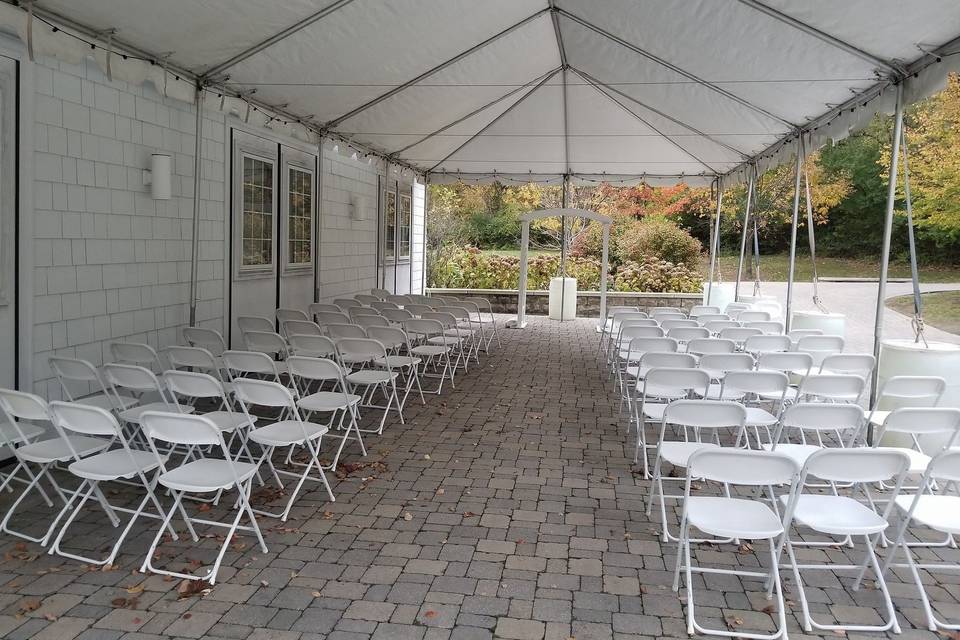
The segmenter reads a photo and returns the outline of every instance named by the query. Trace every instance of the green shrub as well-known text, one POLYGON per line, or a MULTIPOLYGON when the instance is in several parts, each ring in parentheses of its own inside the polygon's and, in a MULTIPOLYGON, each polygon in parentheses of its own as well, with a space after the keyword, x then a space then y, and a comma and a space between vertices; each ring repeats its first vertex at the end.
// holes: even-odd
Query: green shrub
POLYGON ((628 225, 619 236, 614 250, 619 264, 644 262, 648 258, 655 258, 694 269, 698 267, 702 250, 702 244, 687 232, 672 222, 663 218, 648 218, 628 225))
POLYGON ((702 279, 698 270, 691 269, 687 266, 653 258, 648 258, 641 262, 628 262, 619 267, 614 275, 613 291, 629 292, 698 292, 702 290, 702 279))
MULTIPOLYGON (((549 288, 550 279, 559 275, 561 258, 558 254, 542 254, 528 260, 528 280, 527 289, 532 290, 545 290, 549 288)), ((600 283, 600 264, 598 260, 568 256, 566 265, 568 276, 578 279, 578 290, 598 290, 600 283)))

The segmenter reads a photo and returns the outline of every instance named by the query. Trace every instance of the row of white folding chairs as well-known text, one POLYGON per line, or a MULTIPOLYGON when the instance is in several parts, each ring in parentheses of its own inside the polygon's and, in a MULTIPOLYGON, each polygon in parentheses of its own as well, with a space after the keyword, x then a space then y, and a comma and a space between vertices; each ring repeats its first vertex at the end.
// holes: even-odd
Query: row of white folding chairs
MULTIPOLYGON (((785 550, 800 594, 804 629, 831 630, 843 634, 849 631, 899 631, 896 611, 883 577, 891 566, 908 568, 921 595, 930 630, 950 628, 950 624, 936 619, 917 567, 957 571, 957 562, 918 566, 913 556, 914 545, 907 538, 910 525, 919 525, 947 535, 956 531, 955 514, 960 507, 960 497, 944 493, 960 479, 960 451, 946 447, 929 461, 915 495, 899 495, 910 469, 910 456, 906 451, 886 448, 827 448, 812 446, 802 452, 782 444, 759 450, 720 446, 720 434, 729 431, 745 435, 749 411, 735 402, 680 400, 664 406, 655 475, 648 499, 648 513, 658 495, 665 534, 678 542, 674 589, 678 591, 681 572, 686 578, 688 632, 751 637, 785 637, 786 607, 780 583, 780 558, 785 550), (696 621, 693 574, 708 572, 764 579, 776 599, 777 634, 753 634, 743 629, 706 629, 696 621), (801 570, 855 571, 858 586, 868 568, 873 571, 887 613, 882 624, 847 624, 814 620, 807 602, 801 570), (747 539, 769 543, 769 572, 706 569, 693 565, 691 547, 696 542, 722 543, 747 539), (866 559, 855 565, 798 563, 795 548, 826 543, 801 541, 794 533, 799 530, 833 538, 829 544, 850 544, 861 539, 866 559), (681 522, 677 537, 668 533, 661 464, 666 462, 675 466, 671 476, 684 484, 683 494, 671 496, 681 501, 681 522), (875 548, 890 527, 894 510, 898 511, 902 521, 890 538, 895 543, 881 566, 875 548), (692 480, 718 484, 724 493, 715 497, 703 495, 704 486, 691 496, 692 480), (869 492, 880 482, 889 488, 880 502, 869 492), (742 496, 731 497, 730 485, 744 485, 753 491, 742 496), (683 431, 683 440, 666 440, 668 425, 683 431), (834 491, 826 495, 815 486, 826 481, 834 491), (697 540, 691 534, 692 528, 709 538, 697 540), (842 490, 843 485, 850 485, 865 495, 842 490), (906 556, 906 563, 893 562, 900 552, 906 556), (778 498, 774 487, 787 488, 778 498)), ((856 408, 849 405, 801 404, 789 408, 783 423, 816 430, 841 420, 857 426, 856 408)), ((950 432, 952 444, 960 430, 960 409, 906 408, 890 414, 904 424, 924 423, 929 431, 950 432)))

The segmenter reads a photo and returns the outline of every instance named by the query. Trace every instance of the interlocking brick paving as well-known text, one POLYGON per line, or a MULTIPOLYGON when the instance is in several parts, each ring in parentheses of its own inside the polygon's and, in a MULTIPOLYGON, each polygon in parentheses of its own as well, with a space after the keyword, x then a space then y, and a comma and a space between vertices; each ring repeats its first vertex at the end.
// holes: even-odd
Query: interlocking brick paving
MULTIPOLYGON (((0 570, 0 638, 101 639, 220 638, 260 640, 393 640, 576 639, 687 637, 682 598, 669 589, 677 546, 658 541, 659 517, 643 513, 648 483, 636 474, 618 402, 595 357, 596 335, 589 321, 558 323, 534 317, 526 331, 502 331, 503 345, 456 379, 457 388, 408 406, 405 426, 391 420, 383 436, 366 435, 368 458, 349 448, 344 458, 349 472, 334 481, 335 504, 315 487, 298 499, 289 522, 260 518, 270 552, 263 555, 250 535, 239 536, 230 547, 216 585, 207 592, 180 598, 179 581, 137 572, 158 522, 151 519, 138 524, 115 566, 103 572, 47 553, 37 545, 3 537, 0 570)), ((695 577, 700 622, 746 630, 772 630, 770 607, 759 581, 712 575, 695 577)), ((807 576, 810 604, 823 620, 876 623, 880 601, 876 589, 851 590, 852 578, 825 573, 807 576)), ((164 542, 158 564, 177 569, 198 569, 212 558, 220 542, 214 535, 198 541, 164 542)), ((903 573, 890 579, 905 638, 939 638, 926 630, 915 590, 903 573)), ((68 548, 97 552, 115 532, 93 508, 71 530, 68 548)), ((696 559, 716 566, 756 568, 761 562, 750 546, 699 545, 696 559)), ((926 576, 940 613, 960 620, 960 574, 926 576)), ((802 559, 847 562, 860 558, 839 546, 800 550, 802 559)), ((803 638, 791 578, 785 570, 791 638, 803 638)), ((41 526, 49 513, 38 501, 16 521, 41 526)), ((923 551, 926 557, 960 560, 957 550, 936 548, 923 551)), ((230 500, 201 514, 207 518, 226 517, 230 500)), ((132 490, 122 487, 110 490, 110 500, 135 499, 132 490)), ((255 491, 259 504, 283 496, 255 491)), ((0 496, 4 510, 13 495, 0 496)), ((852 637, 877 637, 882 634, 848 634, 852 637)))

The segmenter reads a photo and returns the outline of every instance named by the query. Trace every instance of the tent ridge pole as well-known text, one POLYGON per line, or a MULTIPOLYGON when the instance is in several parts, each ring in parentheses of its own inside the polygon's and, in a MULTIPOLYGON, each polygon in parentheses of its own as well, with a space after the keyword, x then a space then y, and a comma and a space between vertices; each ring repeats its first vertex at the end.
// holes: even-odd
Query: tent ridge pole
POLYGON ((557 74, 562 70, 557 69, 539 82, 526 93, 477 132, 426 171, 432 172, 454 155, 464 148, 528 98, 557 74))
POLYGON ((334 0, 336 1, 279 32, 246 49, 223 62, 216 65, 205 72, 202 77, 209 78, 219 74, 271 46, 280 42, 319 21, 338 10, 350 4, 353 0, 334 0))
POLYGON ((795 130, 797 125, 757 105, 682 68, 639 47, 584 19, 561 8, 557 8, 559 13, 589 29, 632 51, 685 77, 692 81, 748 108, 795 130))
POLYGON ((792 323, 792 311, 793 291, 795 276, 795 270, 797 239, 799 218, 799 210, 802 170, 805 159, 805 145, 803 135, 797 131, 797 151, 795 167, 795 189, 791 223, 791 236, 789 254, 788 277, 785 305, 785 331, 789 333, 792 323))
POLYGON ((550 8, 544 8, 517 22, 488 38, 431 68, 412 79, 403 83, 367 102, 356 107, 348 112, 325 123, 324 128, 330 129, 410 87, 482 49, 488 45, 522 27, 550 11, 550 8))
POLYGON ((549 9, 550 9, 554 32, 562 66, 566 68, 568 64, 565 48, 559 23, 558 9, 556 5, 556 0, 548 0, 549 9))
MULTIPOLYGON (((886 288, 888 277, 891 240, 895 208, 901 143, 902 139, 904 99, 904 82, 897 84, 896 105, 889 174, 886 206, 882 244, 881 260, 876 308, 874 333, 873 354, 878 365, 879 361, 883 334, 886 288)), ((871 388, 871 407, 876 398, 879 375, 879 367, 875 366, 873 372, 871 388)))

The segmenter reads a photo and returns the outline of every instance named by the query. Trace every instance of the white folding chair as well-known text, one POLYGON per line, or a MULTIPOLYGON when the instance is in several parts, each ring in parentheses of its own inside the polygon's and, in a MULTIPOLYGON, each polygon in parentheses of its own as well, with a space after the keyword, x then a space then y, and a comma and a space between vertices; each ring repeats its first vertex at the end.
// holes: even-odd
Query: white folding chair
POLYGON ((172 369, 177 370, 185 369, 200 372, 208 373, 216 378, 221 385, 228 400, 232 391, 232 386, 223 373, 224 365, 222 357, 216 357, 209 351, 201 347, 193 347, 172 345, 164 348, 164 353, 172 369))
POLYGON ((664 306, 660 307, 653 307, 648 310, 649 317, 656 318, 662 316, 678 315, 685 317, 686 315, 679 307, 664 306))
POLYGON ((695 318, 704 314, 717 314, 721 313, 721 309, 717 306, 705 305, 694 305, 689 312, 689 318, 695 318))
POLYGON ((687 344, 690 340, 703 339, 709 338, 710 334, 708 329, 701 327, 678 327, 667 331, 667 337, 677 340, 680 345, 681 350, 685 350, 687 344))
POLYGON ((651 319, 648 314, 641 312, 635 307, 615 307, 608 311, 607 319, 601 328, 601 334, 597 353, 598 357, 603 352, 605 362, 609 362, 610 341, 616 336, 623 321, 651 319))
POLYGON ((804 630, 809 633, 815 630, 839 632, 901 632, 895 609, 875 551, 877 544, 888 527, 888 522, 909 465, 909 458, 900 451, 858 448, 854 449, 821 449, 808 457, 803 467, 795 496, 781 496, 780 501, 785 508, 784 525, 785 532, 778 546, 778 559, 786 547, 789 563, 780 567, 792 569, 800 600, 804 630), (810 610, 801 571, 858 571, 853 590, 859 589, 867 567, 873 571, 887 614, 885 622, 879 625, 857 624, 826 624, 815 621, 810 610), (831 539, 841 538, 836 544, 846 544, 862 537, 865 549, 863 562, 856 564, 799 562, 794 549, 824 545, 791 539, 791 528, 806 528, 831 539), (880 514, 871 498, 869 484, 882 483, 892 485, 892 491, 885 496, 889 501, 884 511, 880 514), (812 493, 803 491, 811 476, 834 487, 834 493, 812 493), (839 495, 835 488, 837 484, 852 485, 848 495, 839 495), (851 496, 860 490, 868 500, 859 500, 851 496))
POLYGON ((341 362, 360 366, 346 375, 345 379, 351 392, 361 387, 361 407, 382 409, 383 413, 377 428, 367 431, 382 434, 387 416, 394 406, 402 425, 404 420, 396 385, 397 373, 390 364, 383 344, 376 340, 364 338, 343 338, 336 343, 337 352, 341 362), (386 401, 384 405, 373 404, 373 397, 379 390, 386 401))
POLYGON ((876 358, 871 354, 840 353, 826 356, 821 363, 819 369, 818 373, 825 374, 838 374, 857 375, 865 379, 870 379, 876 364, 876 358))
POLYGON ((311 335, 293 334, 288 337, 289 348, 292 355, 321 358, 325 358, 336 357, 336 349, 333 340, 327 336, 321 335, 311 335))
POLYGON ((687 602, 687 631, 690 636, 698 633, 716 636, 770 640, 786 638, 786 606, 779 574, 779 563, 775 545, 785 532, 781 519, 769 505, 758 499, 730 497, 729 485, 758 488, 780 485, 790 486, 790 496, 797 492, 799 469, 790 458, 776 453, 735 449, 699 448, 687 457, 687 473, 683 497, 683 506, 673 588, 679 591, 681 570, 685 575, 687 602), (775 595, 774 611, 770 615, 775 618, 776 631, 772 633, 752 632, 739 628, 709 629, 698 623, 695 616, 694 573, 724 575, 769 580, 775 595), (737 539, 764 540, 769 544, 769 571, 737 570, 694 566, 691 557, 691 528, 713 537, 726 540, 737 539), (691 495, 692 481, 695 477, 723 485, 723 496, 691 495))
POLYGON ((462 301, 473 303, 478 307, 479 321, 482 326, 490 325, 490 333, 488 334, 487 345, 488 349, 494 339, 496 340, 498 348, 502 346, 498 327, 491 302, 487 298, 479 297, 468 297, 462 301))
POLYGON ((420 377, 427 377, 439 379, 436 390, 426 392, 440 394, 445 380, 449 376, 451 386, 455 388, 454 375, 455 371, 451 357, 452 346, 447 343, 442 324, 436 320, 415 318, 402 321, 403 328, 412 341, 409 354, 423 359, 423 367, 420 372, 420 377), (442 364, 442 370, 437 374, 437 368, 442 364), (433 373, 426 372, 428 367, 432 368, 433 373), (440 340, 430 342, 435 339, 440 340))
POLYGON ((669 332, 671 329, 687 327, 697 327, 701 326, 696 319, 679 318, 675 319, 672 318, 668 319, 658 319, 660 326, 665 332, 669 332))
POLYGON ((361 303, 361 304, 369 306, 373 303, 378 303, 382 300, 377 296, 369 294, 361 294, 363 293, 354 295, 354 299, 361 303))
POLYGON ((237 531, 254 532, 263 553, 268 551, 249 501, 252 481, 257 471, 257 464, 234 460, 218 427, 211 421, 203 416, 176 413, 147 411, 141 417, 141 423, 151 449, 161 468, 158 483, 170 491, 174 499, 145 557, 140 570, 183 579, 205 581, 214 584, 223 558, 237 531), (160 555, 157 550, 165 532, 169 527, 174 514, 180 512, 194 543, 201 541, 194 528, 194 523, 227 529, 217 556, 209 570, 201 574, 176 572, 156 567, 153 563, 160 555), (187 495, 217 494, 232 489, 237 490, 236 515, 231 523, 218 522, 188 515, 182 502, 187 495), (170 469, 156 442, 164 443, 162 449, 181 446, 196 451, 198 457, 170 469), (206 448, 219 450, 220 457, 206 457, 202 454, 206 448), (246 514, 251 524, 240 525, 241 518, 246 514))
POLYGON ((374 315, 362 315, 355 318, 356 324, 362 327, 366 330, 368 330, 372 327, 389 327, 391 323, 387 318, 380 315, 372 316, 374 315))
MULTIPOLYGON (((49 482, 65 506, 70 503, 64 491, 50 472, 55 464, 68 462, 75 457, 86 457, 106 450, 111 444, 110 440, 85 436, 55 437, 39 441, 24 421, 48 421, 50 417, 49 407, 45 401, 37 395, 0 388, 0 408, 21 445, 11 449, 17 460, 17 464, 4 481, 3 489, 22 471, 30 480, 7 511, 0 525, 0 531, 46 546, 50 539, 59 520, 59 514, 54 518, 42 536, 36 537, 24 532, 12 529, 10 522, 19 505, 35 488, 49 508, 53 504, 39 483, 43 478, 49 482), (39 468, 35 474, 30 468, 31 463, 39 468)), ((113 515, 106 507, 107 513, 113 515)))
POLYGON ((795 352, 762 352, 757 357, 757 369, 779 371, 787 374, 791 381, 791 387, 787 393, 786 398, 787 402, 795 402, 798 396, 797 384, 801 383, 809 374, 813 366, 813 359, 811 354, 795 352))
POLYGON ((163 368, 156 350, 148 344, 141 343, 119 342, 110 343, 110 350, 113 361, 117 363, 138 365, 143 366, 156 372, 163 368))
POLYGON ((351 431, 359 444, 363 456, 367 455, 358 426, 358 413, 357 408, 362 398, 358 395, 349 393, 342 367, 333 360, 323 358, 292 356, 290 360, 290 375, 300 396, 296 403, 309 420, 316 413, 329 414, 327 438, 341 439, 331 464, 323 468, 335 470, 342 452, 351 436, 351 431), (332 382, 332 389, 326 390, 321 387, 328 382, 332 382), (344 432, 339 435, 330 434, 331 429, 344 432), (345 430, 343 422, 350 416, 345 430))
POLYGON ((808 353, 813 357, 815 366, 819 367, 827 356, 840 353, 843 351, 845 343, 844 337, 831 335, 809 335, 798 338, 795 351, 808 353))
POLYGON ((284 323, 290 321, 310 321, 308 314, 298 309, 290 308, 278 308, 275 313, 277 324, 282 328, 284 323))
POLYGON ((874 404, 870 409, 866 424, 876 427, 880 426, 886 419, 893 408, 909 406, 920 407, 932 407, 937 406, 946 390, 946 380, 936 376, 894 376, 887 379, 880 387, 874 404))
POLYGON ((331 502, 335 499, 319 459, 319 453, 322 437, 328 433, 328 426, 303 420, 292 390, 280 383, 264 380, 241 378, 234 381, 234 393, 244 413, 249 416, 251 407, 255 406, 268 407, 280 411, 279 420, 249 431, 249 440, 263 447, 263 454, 259 464, 267 464, 280 490, 286 490, 280 474, 298 479, 283 510, 279 512, 270 512, 254 509, 259 514, 278 518, 285 523, 304 483, 308 480, 322 483, 331 502), (308 453, 308 458, 302 472, 298 473, 277 469, 272 460, 273 455, 277 448, 295 448, 304 447, 308 453), (318 476, 309 475, 314 468, 318 472, 318 476))
POLYGON ((914 474, 921 474, 925 472, 933 455, 943 450, 955 446, 960 435, 960 409, 944 407, 904 407, 891 411, 878 429, 872 446, 901 451, 909 457, 910 462, 909 473, 914 474), (881 445, 881 441, 887 436, 894 438, 897 434, 903 442, 900 446, 893 444, 881 445))
POLYGON ((227 348, 226 342, 221 334, 217 330, 201 327, 184 327, 182 331, 184 341, 191 346, 204 348, 208 350, 214 357, 219 358, 227 348))
POLYGON ((803 379, 798 388, 798 400, 803 401, 813 401, 858 404, 866 388, 866 380, 858 375, 836 374, 810 374, 803 379))
POLYGON ((401 325, 405 321, 414 318, 413 314, 409 311, 405 309, 382 309, 381 313, 392 325, 401 325))
MULTIPOLYGON (((665 542, 678 539, 670 533, 666 505, 667 500, 683 500, 683 495, 667 494, 664 489, 663 463, 667 462, 674 467, 674 473, 669 476, 670 480, 685 480, 687 476, 674 474, 681 470, 687 470, 689 457, 695 452, 704 448, 721 448, 720 432, 732 430, 738 442, 742 440, 746 416, 745 408, 737 402, 680 399, 663 406, 650 488, 647 501, 646 514, 651 516, 654 500, 658 501, 661 518, 661 538, 665 542), (667 440, 667 425, 669 425, 680 432, 682 440, 667 440)), ((703 380, 695 375, 706 376, 705 372, 696 369, 665 371, 673 379, 669 384, 695 391, 695 385, 703 380)), ((659 379, 658 370, 652 370, 647 379, 659 379)))
POLYGON ((274 332, 250 331, 244 333, 243 338, 247 351, 263 353, 267 355, 276 362, 277 369, 281 372, 285 371, 285 361, 289 354, 288 346, 286 340, 279 334, 274 332))
POLYGON ((343 309, 337 305, 328 303, 312 303, 308 305, 308 314, 311 319, 315 319, 317 313, 325 312, 326 313, 343 313, 343 309))
POLYGON ((142 395, 147 395, 158 400, 137 405, 119 412, 118 416, 122 422, 134 425, 139 424, 142 413, 146 411, 180 411, 186 413, 192 413, 194 408, 189 406, 179 407, 170 395, 158 377, 148 369, 134 365, 108 364, 102 367, 103 374, 111 389, 117 398, 122 397, 121 390, 142 395))
MULTIPOLYGON (((102 408, 77 403, 53 402, 49 405, 51 421, 70 450, 73 458, 67 470, 82 481, 60 513, 56 522, 70 510, 69 516, 53 540, 49 553, 59 555, 94 565, 112 565, 124 541, 140 516, 162 519, 165 513, 155 493, 160 463, 151 452, 132 448, 115 416, 102 408), (61 546, 69 528, 91 497, 95 498, 106 513, 113 528, 120 524, 115 512, 130 514, 130 519, 104 559, 95 559, 64 550, 61 546), (138 480, 145 493, 137 507, 132 509, 110 504, 100 488, 100 483, 138 480), (84 456, 72 446, 79 438, 92 438, 107 442, 119 443, 121 447, 84 456), (156 514, 144 512, 150 502, 156 514)), ((177 540, 176 533, 171 526, 169 532, 177 540)))
MULTIPOLYGON (((922 489, 911 495, 902 493, 896 497, 895 503, 901 516, 901 523, 897 531, 894 544, 884 561, 881 572, 886 575, 890 568, 907 568, 919 593, 929 630, 934 632, 960 630, 960 623, 941 620, 936 616, 920 572, 921 569, 936 576, 938 572, 953 573, 960 571, 960 565, 955 560, 938 562, 921 561, 914 557, 914 548, 922 545, 910 543, 906 537, 911 524, 945 534, 948 538, 960 533, 960 497, 957 493, 957 488, 960 483, 960 449, 945 449, 931 459, 924 474, 920 485, 922 489), (906 563, 894 562, 901 550, 906 559, 906 563)), ((951 602, 947 610, 954 609, 951 602)))
MULTIPOLYGON (((479 349, 482 338, 480 329, 472 320, 469 311, 464 307, 448 305, 436 307, 435 313, 440 314, 445 313, 454 317, 454 324, 446 328, 445 335, 461 338, 461 346, 466 348, 465 358, 467 362, 472 357, 479 365, 479 349)), ((433 317, 437 319, 444 320, 437 317, 433 317)), ((429 318, 434 316, 424 316, 429 318)))
POLYGON ((384 300, 391 294, 388 290, 381 288, 374 288, 370 290, 371 295, 375 296, 380 300, 384 300))
POLYGON ((354 299, 348 298, 338 298, 333 300, 333 303, 342 309, 346 312, 351 308, 363 306, 360 302, 354 299))
POLYGON ((753 308, 751 304, 742 302, 731 302, 726 305, 722 311, 734 319, 742 311, 753 308))
POLYGON ((386 357, 391 367, 395 369, 405 378, 404 385, 404 394, 400 402, 401 407, 405 407, 406 400, 415 386, 421 399, 421 404, 425 406, 425 401, 419 375, 419 368, 423 361, 420 357, 411 354, 412 347, 405 331, 397 327, 370 327, 367 331, 369 338, 381 341, 388 353, 386 357))
POLYGON ((720 339, 728 339, 734 342, 738 350, 744 350, 745 342, 751 337, 763 335, 760 329, 744 327, 732 327, 723 329, 717 334, 720 339))
POLYGON ((280 370, 277 362, 265 353, 249 351, 229 350, 222 355, 225 368, 232 384, 238 377, 248 377, 261 378, 281 383, 280 370))
POLYGON ((763 334, 768 335, 784 335, 784 323, 777 321, 751 321, 742 325, 748 328, 753 328, 760 329, 763 334))
POLYGON ((641 452, 643 456, 642 466, 645 479, 650 477, 647 448, 655 448, 647 445, 646 427, 647 422, 661 423, 667 404, 675 400, 689 398, 705 394, 709 384, 709 376, 704 372, 694 368, 696 364, 692 356, 688 354, 658 353, 645 353, 639 363, 643 377, 637 384, 638 398, 634 400, 632 420, 637 430, 634 463, 638 463, 641 452))
POLYGON ((242 335, 248 332, 264 332, 271 333, 276 331, 275 322, 265 317, 257 316, 237 316, 237 324, 242 335))
POLYGON ((363 327, 357 324, 350 323, 348 324, 329 324, 325 326, 326 333, 335 343, 342 339, 351 338, 361 339, 366 337, 366 332, 363 327))
POLYGON ((734 320, 712 320, 702 324, 702 326, 712 335, 716 336, 725 330, 730 329, 738 329, 742 327, 740 323, 734 320))
POLYGON ((624 369, 632 364, 630 358, 631 354, 629 346, 632 340, 639 338, 659 338, 664 336, 664 331, 660 327, 626 324, 621 323, 620 329, 611 349, 610 371, 608 377, 615 376, 618 387, 622 389, 624 369))
POLYGON ((402 310, 408 311, 414 318, 419 318, 425 313, 429 313, 433 312, 435 302, 429 305, 421 303, 407 303, 402 306, 402 310))
POLYGON ((788 336, 782 335, 761 334, 747 337, 743 344, 743 350, 756 356, 766 353, 782 353, 791 350, 791 343, 788 336))
POLYGON ((116 395, 109 390, 101 374, 90 362, 81 359, 58 356, 49 357, 49 363, 59 381, 65 398, 69 401, 79 402, 113 411, 124 410, 138 404, 138 398, 130 395, 116 395))
POLYGON ((803 466, 811 455, 832 444, 824 436, 831 435, 835 438, 832 443, 834 448, 842 448, 860 429, 863 417, 860 407, 850 404, 834 404, 802 402, 790 406, 783 411, 770 443, 761 443, 762 448, 783 453, 797 462, 798 466, 803 466), (792 431, 796 434, 798 442, 789 441, 792 431))
POLYGON ((824 331, 821 329, 791 329, 787 334, 790 338, 795 348, 800 339, 809 336, 820 336, 824 335, 824 331))
POLYGON ((323 331, 317 323, 311 321, 297 320, 288 320, 281 323, 281 335, 288 340, 291 335, 323 335, 323 331))
POLYGON ((767 322, 772 320, 771 313, 767 311, 749 309, 741 311, 738 315, 737 320, 742 323, 751 322, 767 322))
POLYGON ((351 319, 346 313, 327 311, 317 311, 315 314, 316 321, 321 328, 325 328, 327 325, 334 324, 351 324, 351 319))
POLYGON ((444 330, 442 335, 429 338, 428 342, 435 344, 443 344, 449 346, 456 355, 456 359, 453 364, 454 371, 462 366, 464 372, 468 372, 469 357, 464 344, 468 337, 457 328, 457 320, 451 313, 431 311, 422 313, 419 318, 439 321, 444 330))
MULTIPOLYGON (((705 397, 709 399, 720 399, 721 383, 727 373, 736 371, 741 372, 754 370, 755 361, 751 355, 743 353, 706 353, 699 358, 698 367, 710 374, 711 382, 705 397)), ((741 396, 735 396, 734 391, 728 387, 726 400, 739 400, 741 396)))
POLYGON ((375 309, 382 314, 383 310, 399 310, 399 305, 389 302, 378 300, 378 301, 370 303, 371 308, 375 309))
POLYGON ((351 307, 347 310, 347 314, 353 323, 359 318, 363 316, 380 316, 379 310, 369 307, 359 306, 357 307, 351 307))
POLYGON ((687 341, 686 348, 686 352, 698 356, 709 354, 730 354, 736 352, 736 344, 731 340, 716 338, 696 338, 687 341))
POLYGON ((752 430, 755 435, 758 445, 762 445, 759 429, 763 429, 767 432, 768 441, 772 441, 771 429, 777 425, 785 406, 785 397, 790 384, 786 374, 776 371, 730 370, 725 373, 721 379, 718 400, 736 400, 744 404, 746 410, 745 437, 752 430))
MULTIPOLYGON (((730 316, 724 313, 710 313, 708 314, 702 314, 697 317, 697 321, 700 326, 705 326, 717 322, 731 322, 734 320, 730 316)), ((737 326, 741 325, 738 321, 737 326)))

